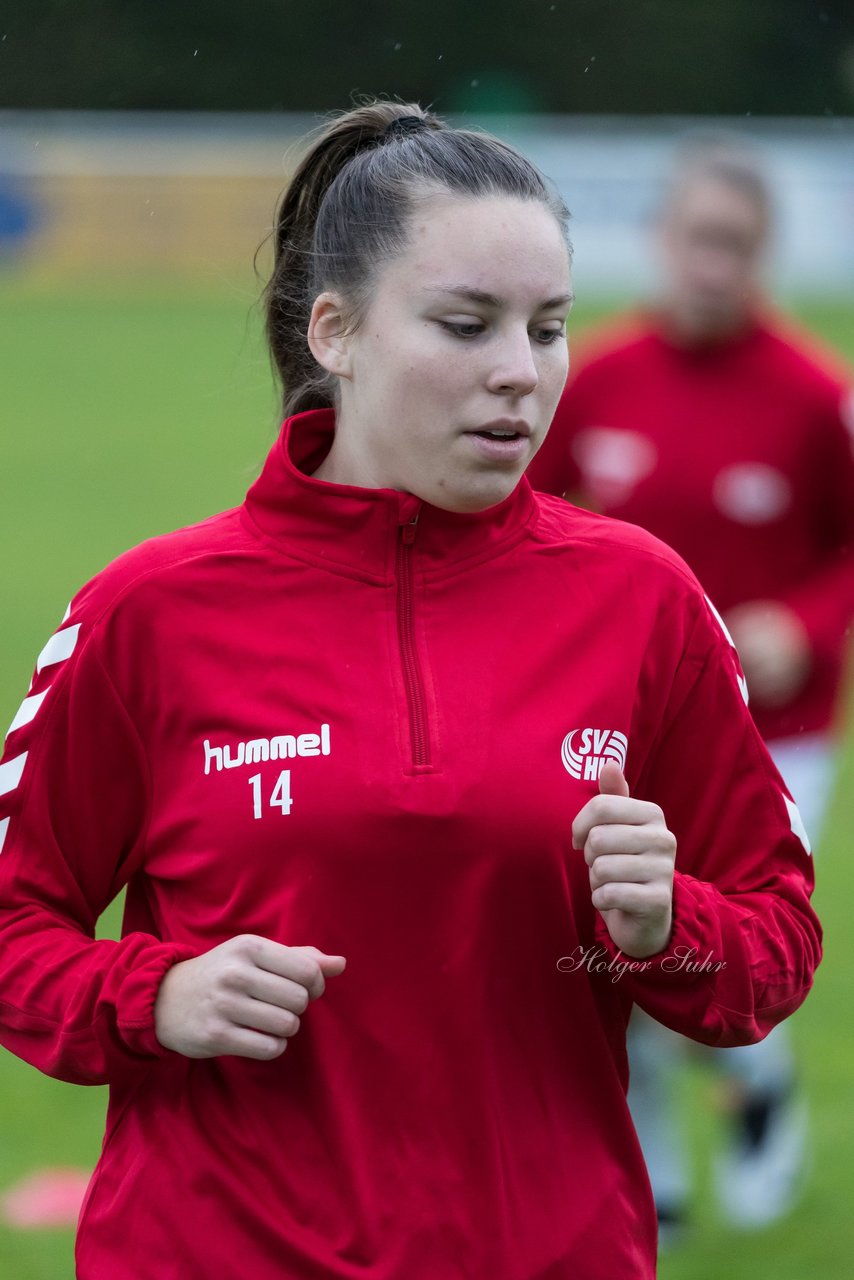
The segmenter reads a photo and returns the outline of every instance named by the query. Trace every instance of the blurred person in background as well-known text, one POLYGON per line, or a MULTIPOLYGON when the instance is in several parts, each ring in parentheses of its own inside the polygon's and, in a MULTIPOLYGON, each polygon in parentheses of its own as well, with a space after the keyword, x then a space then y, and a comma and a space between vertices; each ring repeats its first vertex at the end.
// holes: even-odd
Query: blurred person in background
MULTIPOLYGON (((527 472, 534 487, 646 528, 684 556, 721 613, 741 659, 754 718, 796 801, 813 844, 818 841, 833 779, 846 634, 854 609, 854 466, 846 373, 768 306, 760 280, 772 222, 771 192, 759 160, 745 142, 708 136, 685 145, 671 178, 655 229, 660 282, 654 304, 591 335, 574 365, 549 435, 527 472)), ((725 1154, 716 1162, 715 1185, 724 1214, 734 1226, 756 1229, 787 1213, 801 1185, 807 1150, 806 1108, 786 1027, 778 1026, 760 1044, 718 1051, 713 1061, 726 1075, 731 1122, 725 1154)), ((690 1187, 672 1087, 685 1042, 636 1009, 630 1028, 630 1103, 653 1183, 662 1240, 677 1235, 685 1220, 690 1187)))

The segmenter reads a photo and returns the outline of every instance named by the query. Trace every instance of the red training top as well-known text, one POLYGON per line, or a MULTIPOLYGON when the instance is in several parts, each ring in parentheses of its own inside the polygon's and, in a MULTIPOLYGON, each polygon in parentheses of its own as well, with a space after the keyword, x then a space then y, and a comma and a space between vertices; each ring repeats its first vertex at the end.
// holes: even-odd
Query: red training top
POLYGON ((854 461, 851 435, 843 420, 849 406, 843 378, 827 369, 779 321, 758 320, 737 339, 688 347, 670 339, 654 318, 641 316, 608 328, 590 341, 574 367, 547 439, 527 471, 534 488, 584 501, 597 510, 644 527, 676 549, 689 564, 721 613, 747 600, 779 600, 790 606, 804 623, 814 652, 809 682, 789 705, 773 709, 750 704, 765 739, 826 730, 831 725, 843 668, 846 630, 854 613, 854 461))
POLYGON ((651 1280, 654 1274, 655 1210, 626 1102, 625 1025, 633 1000, 675 1029, 714 1045, 754 1041, 803 1001, 820 955, 820 928, 807 900, 814 881, 797 812, 746 711, 734 655, 686 566, 648 534, 533 493, 525 479, 503 503, 478 514, 448 514, 403 493, 336 486, 309 478, 330 446, 333 416, 322 410, 292 420, 242 507, 130 551, 83 589, 40 657, 34 684, 13 723, 0 773, 0 1025, 3 1044, 44 1071, 67 1080, 111 1085, 105 1146, 82 1214, 78 1242, 79 1280, 474 1280, 651 1280), (348 967, 309 1008, 282 1058, 190 1060, 158 1045, 151 1009, 166 968, 243 932, 347 955, 348 967), (633 793, 660 803, 679 842, 672 940, 666 952, 626 967, 591 902, 588 870, 570 832, 606 757, 623 762, 633 793), (124 884, 129 886, 122 940, 93 940, 95 919, 124 884))

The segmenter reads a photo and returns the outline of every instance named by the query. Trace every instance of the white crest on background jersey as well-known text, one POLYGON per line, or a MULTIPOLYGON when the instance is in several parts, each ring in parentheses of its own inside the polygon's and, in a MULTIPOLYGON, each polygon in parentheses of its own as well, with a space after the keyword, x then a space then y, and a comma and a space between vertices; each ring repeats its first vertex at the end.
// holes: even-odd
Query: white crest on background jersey
POLYGON ((754 526, 770 523, 784 514, 791 504, 792 494, 790 482, 782 472, 766 463, 746 461, 725 468, 718 473, 713 484, 713 499, 719 510, 730 519, 739 523, 754 526))
POLYGON ((649 438, 635 431, 599 426, 591 426, 580 431, 571 444, 571 453, 584 477, 585 486, 598 501, 606 505, 617 504, 628 499, 637 485, 656 468, 658 457, 656 447, 649 438))
POLYGON ((628 743, 626 736, 617 730, 585 728, 572 730, 564 738, 561 749, 562 763, 569 774, 578 779, 597 780, 606 759, 613 759, 623 771, 626 763, 628 743))
POLYGON ((708 607, 736 656, 736 677, 745 705, 749 703, 749 697, 746 679, 741 671, 735 643, 722 617, 708 596, 704 596, 705 600, 708 607))
POLYGON ((782 797, 785 803, 789 818, 792 832, 796 835, 802 844, 807 854, 812 854, 811 844, 801 815, 797 807, 791 799, 781 792, 782 797))

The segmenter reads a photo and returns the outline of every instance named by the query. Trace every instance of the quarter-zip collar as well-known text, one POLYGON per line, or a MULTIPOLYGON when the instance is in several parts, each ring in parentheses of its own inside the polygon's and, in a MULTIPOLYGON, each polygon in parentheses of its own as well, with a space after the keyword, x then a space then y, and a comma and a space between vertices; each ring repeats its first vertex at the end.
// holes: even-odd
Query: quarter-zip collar
POLYGON ((478 513, 453 513, 433 506, 410 494, 388 489, 368 489, 316 480, 312 477, 331 447, 335 426, 333 409, 308 411, 286 421, 257 481, 248 492, 244 508, 246 517, 264 536, 283 545, 289 554, 347 575, 385 583, 393 581, 401 526, 417 527, 419 570, 428 577, 446 576, 505 551, 520 540, 536 513, 536 501, 525 476, 503 502, 478 513))

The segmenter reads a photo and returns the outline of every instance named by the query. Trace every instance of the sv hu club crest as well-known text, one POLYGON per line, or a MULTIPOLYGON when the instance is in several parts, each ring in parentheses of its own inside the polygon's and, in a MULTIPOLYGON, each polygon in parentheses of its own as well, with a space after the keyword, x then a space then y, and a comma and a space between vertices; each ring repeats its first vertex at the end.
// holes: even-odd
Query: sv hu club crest
POLYGON ((561 749, 561 756, 564 767, 571 776, 580 780, 596 781, 606 760, 614 760, 623 771, 625 767, 628 745, 627 737, 617 730, 585 728, 571 730, 564 738, 561 749))

